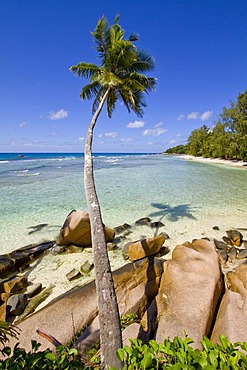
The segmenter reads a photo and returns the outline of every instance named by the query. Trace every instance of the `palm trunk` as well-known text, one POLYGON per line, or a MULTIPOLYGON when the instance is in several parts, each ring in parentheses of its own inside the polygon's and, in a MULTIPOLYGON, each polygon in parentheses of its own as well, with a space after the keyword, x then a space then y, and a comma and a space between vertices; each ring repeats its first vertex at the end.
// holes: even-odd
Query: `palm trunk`
POLYGON ((121 364, 116 355, 117 349, 122 347, 122 341, 120 325, 120 321, 118 307, 107 249, 104 233, 100 207, 95 187, 93 169, 92 148, 93 130, 99 115, 109 92, 109 88, 102 99, 97 110, 94 115, 89 126, 85 143, 84 160, 84 186, 90 220, 95 271, 95 278, 98 301, 100 328, 101 363, 102 369, 108 369, 111 365, 121 370, 121 364))

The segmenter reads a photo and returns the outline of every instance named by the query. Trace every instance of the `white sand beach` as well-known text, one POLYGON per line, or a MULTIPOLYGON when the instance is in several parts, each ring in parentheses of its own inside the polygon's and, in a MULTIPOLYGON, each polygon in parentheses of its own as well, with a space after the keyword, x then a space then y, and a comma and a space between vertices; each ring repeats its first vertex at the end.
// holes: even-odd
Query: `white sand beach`
POLYGON ((238 160, 228 160, 217 158, 212 158, 196 157, 191 155, 187 155, 185 154, 183 155, 178 155, 179 158, 187 160, 191 160, 196 161, 209 163, 214 164, 230 165, 231 166, 243 168, 247 169, 247 162, 242 161, 238 160))

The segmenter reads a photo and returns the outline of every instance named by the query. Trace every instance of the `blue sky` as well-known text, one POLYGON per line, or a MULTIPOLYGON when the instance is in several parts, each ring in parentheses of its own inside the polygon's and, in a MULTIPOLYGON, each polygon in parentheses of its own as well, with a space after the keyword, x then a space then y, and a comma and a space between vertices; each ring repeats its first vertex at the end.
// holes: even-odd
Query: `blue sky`
POLYGON ((109 120, 104 111, 100 117, 95 130, 94 145, 94 152, 161 152, 169 147, 185 143, 192 130, 205 124, 210 128, 222 111, 223 106, 229 106, 231 101, 247 89, 247 0, 239 0, 86 0, 0 0, 0 152, 83 152, 84 140, 91 117, 91 102, 82 102, 79 97, 80 89, 86 81, 77 78, 69 71, 69 67, 81 61, 97 63, 97 56, 90 33, 102 15, 106 16, 111 25, 116 15, 120 14, 120 24, 126 32, 126 37, 132 32, 140 34, 136 46, 149 52, 156 59, 156 67, 152 74, 158 81, 156 91, 147 96, 147 108, 142 119, 128 113, 120 103, 109 120))

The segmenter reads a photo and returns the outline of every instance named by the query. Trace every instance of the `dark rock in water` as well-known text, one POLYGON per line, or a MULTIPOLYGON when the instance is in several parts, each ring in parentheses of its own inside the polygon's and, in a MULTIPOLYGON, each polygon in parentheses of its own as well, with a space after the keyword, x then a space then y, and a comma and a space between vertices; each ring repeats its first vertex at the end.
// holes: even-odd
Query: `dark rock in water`
POLYGON ((217 249, 220 250, 226 250, 227 248, 227 244, 224 243, 224 242, 216 240, 217 239, 214 239, 214 243, 215 243, 217 249))
POLYGON ((162 222, 158 221, 154 222, 151 222, 150 225, 151 228, 159 228, 165 226, 162 222))
POLYGON ((16 316, 20 315, 24 310, 27 304, 28 299, 27 294, 17 294, 10 296, 10 297, 7 302, 7 311, 8 313, 13 315, 16 316))
POLYGON ((232 242, 234 246, 240 247, 242 243, 243 237, 243 236, 240 231, 234 230, 228 230, 230 231, 226 231, 227 235, 232 242))
POLYGON ((152 220, 148 217, 145 217, 141 218, 134 223, 137 225, 148 225, 151 221, 152 220))
POLYGON ((122 224, 124 225, 120 225, 114 228, 115 232, 118 234, 123 232, 131 228, 131 225, 130 225, 126 223, 122 224))
POLYGON ((54 241, 50 241, 52 242, 47 242, 36 245, 29 245, 18 249, 12 252, 0 256, 0 278, 6 277, 11 273, 18 270, 23 267, 28 266, 29 262, 52 247, 54 245, 54 241))
POLYGON ((213 226, 213 230, 220 230, 219 226, 213 226))
POLYGON ((33 229, 27 234, 32 234, 39 231, 43 230, 45 227, 49 226, 48 224, 44 223, 45 224, 40 224, 33 226, 31 226, 27 229, 33 229))

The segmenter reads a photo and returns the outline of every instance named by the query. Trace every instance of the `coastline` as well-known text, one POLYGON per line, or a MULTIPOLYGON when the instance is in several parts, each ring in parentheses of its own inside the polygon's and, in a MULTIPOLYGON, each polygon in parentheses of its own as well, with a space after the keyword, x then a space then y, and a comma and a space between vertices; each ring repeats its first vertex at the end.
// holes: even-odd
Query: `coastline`
POLYGON ((190 160, 194 161, 203 162, 211 164, 218 164, 232 166, 236 167, 241 168, 247 169, 247 162, 236 160, 228 160, 217 158, 210 158, 198 157, 186 154, 182 154, 184 155, 175 155, 178 157, 185 160, 190 160))

